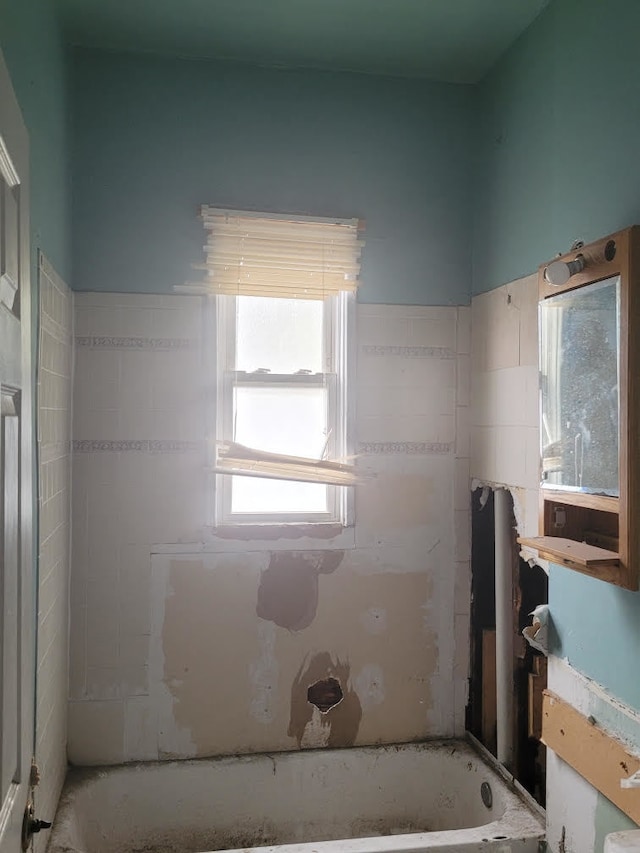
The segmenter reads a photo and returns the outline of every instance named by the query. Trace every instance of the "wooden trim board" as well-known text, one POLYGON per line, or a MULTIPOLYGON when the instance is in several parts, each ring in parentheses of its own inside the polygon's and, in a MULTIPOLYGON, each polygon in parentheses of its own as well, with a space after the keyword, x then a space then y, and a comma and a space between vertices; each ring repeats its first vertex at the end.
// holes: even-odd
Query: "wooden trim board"
POLYGON ((622 742, 606 732, 568 703, 546 689, 543 698, 542 742, 634 821, 640 824, 640 789, 621 789, 620 780, 629 777, 640 769, 640 757, 633 755, 622 742))

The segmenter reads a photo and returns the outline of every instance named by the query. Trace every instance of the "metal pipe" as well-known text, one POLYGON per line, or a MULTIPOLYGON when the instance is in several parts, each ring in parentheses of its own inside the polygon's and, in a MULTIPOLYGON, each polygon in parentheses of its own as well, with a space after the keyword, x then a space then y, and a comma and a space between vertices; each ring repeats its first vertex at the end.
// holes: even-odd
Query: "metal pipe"
POLYGON ((494 494, 495 559, 496 656, 497 745, 497 760, 508 769, 512 769, 513 761, 513 710, 514 688, 513 645, 513 616, 511 510, 510 493, 504 489, 495 489, 494 494))

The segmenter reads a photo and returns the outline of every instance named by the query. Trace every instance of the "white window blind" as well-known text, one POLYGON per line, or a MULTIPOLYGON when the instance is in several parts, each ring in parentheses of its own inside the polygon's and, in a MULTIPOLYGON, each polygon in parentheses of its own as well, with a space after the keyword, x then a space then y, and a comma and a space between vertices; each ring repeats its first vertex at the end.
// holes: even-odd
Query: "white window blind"
POLYGON ((356 473, 353 465, 323 460, 317 460, 271 453, 246 447, 240 444, 228 442, 219 442, 215 470, 220 473, 293 481, 347 486, 356 483, 356 473))
MULTIPOLYGON (((362 243, 360 220, 334 220, 250 212, 227 211, 204 205, 200 213, 207 234, 204 263, 192 265, 205 273, 204 280, 177 287, 178 291, 215 296, 218 308, 218 424, 212 470, 219 474, 331 486, 352 486, 358 479, 352 457, 347 457, 346 420, 346 321, 342 319, 345 306, 357 289, 362 243), (290 367, 278 372, 278 349, 291 350, 288 339, 283 347, 274 337, 274 352, 263 352, 265 370, 243 369, 238 326, 240 303, 245 297, 290 300, 323 300, 318 339, 308 340, 309 352, 301 357, 306 360, 315 349, 324 350, 322 374, 290 367), (244 442, 236 434, 247 431, 240 408, 245 397, 258 398, 262 386, 272 396, 276 386, 283 402, 283 429, 290 429, 291 407, 306 391, 315 398, 323 389, 326 409, 324 417, 312 428, 326 428, 324 446, 317 459, 273 451, 273 422, 265 435, 254 421, 251 442, 244 442)), ((288 307, 281 334, 296 336, 298 314, 288 307)), ((224 497, 219 517, 234 516, 224 497)))
POLYGON ((207 234, 204 264, 194 264, 194 268, 206 272, 205 281, 179 286, 175 289, 193 293, 205 293, 236 296, 256 296, 304 299, 325 299, 343 291, 353 292, 357 289, 362 242, 359 238, 359 220, 330 220, 257 213, 227 211, 204 205, 201 209, 201 215, 207 234))

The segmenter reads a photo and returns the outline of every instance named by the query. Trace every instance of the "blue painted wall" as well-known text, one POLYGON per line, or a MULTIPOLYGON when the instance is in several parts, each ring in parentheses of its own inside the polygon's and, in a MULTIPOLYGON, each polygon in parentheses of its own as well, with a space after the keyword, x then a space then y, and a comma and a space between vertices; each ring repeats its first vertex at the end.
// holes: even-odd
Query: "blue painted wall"
POLYGON ((640 711, 640 593, 626 591, 552 564, 550 573, 549 594, 550 606, 560 645, 556 652, 561 657, 567 657, 570 664, 595 680, 628 705, 640 711))
MULTIPOLYGON (((481 292, 529 273, 559 250, 567 250, 575 238, 594 239, 640 220, 640 69, 637 40, 640 29, 640 4, 635 0, 555 0, 482 83, 477 106, 480 146, 476 167, 476 184, 473 277, 474 292, 481 292)), ((560 654, 631 706, 640 710, 640 594, 626 592, 559 567, 552 567, 549 591, 551 610, 562 644, 560 654)))
POLYGON ((635 0, 555 0, 479 86, 477 106, 478 145, 474 215, 473 292, 482 292, 529 273, 558 251, 566 251, 576 238, 590 240, 640 221, 640 170, 637 165, 640 148, 640 72, 637 39, 640 28, 640 4, 635 0))
POLYGON ((61 275, 69 281, 71 273, 70 202, 71 197, 69 171, 70 128, 68 102, 68 68, 53 4, 47 0, 0 0, 0 44, 30 137, 31 198, 30 203, 32 254, 35 263, 37 250, 42 249, 61 275))
POLYGON ((194 277, 189 264, 202 261, 203 231, 195 213, 202 202, 221 206, 365 218, 366 247, 359 298, 363 301, 411 304, 457 304, 469 302, 472 141, 472 87, 341 73, 271 70, 211 62, 163 59, 77 50, 74 59, 74 286, 79 289, 170 293, 172 286, 194 277))

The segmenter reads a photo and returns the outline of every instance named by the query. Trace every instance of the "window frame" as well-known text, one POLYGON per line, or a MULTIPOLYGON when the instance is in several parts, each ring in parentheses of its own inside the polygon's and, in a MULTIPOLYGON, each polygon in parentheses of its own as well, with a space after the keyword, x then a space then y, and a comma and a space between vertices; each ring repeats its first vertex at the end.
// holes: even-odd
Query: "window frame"
MULTIPOLYGON (((210 469, 215 465, 216 441, 233 440, 233 394, 239 378, 242 386, 257 385, 268 387, 280 384, 304 387, 316 387, 321 384, 328 388, 331 433, 328 445, 329 457, 337 460, 354 454, 354 375, 355 293, 345 291, 324 300, 323 340, 323 359, 324 373, 311 375, 281 374, 249 374, 229 368, 235 361, 237 296, 217 295, 208 298, 208 327, 211 333, 208 361, 216 366, 213 375, 216 383, 211 392, 209 436, 210 469)), ((353 526, 354 505, 353 488, 328 484, 328 511, 324 513, 235 513, 231 511, 232 475, 213 473, 208 495, 212 496, 209 514, 213 527, 290 526, 353 526)))

